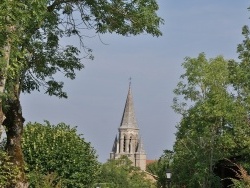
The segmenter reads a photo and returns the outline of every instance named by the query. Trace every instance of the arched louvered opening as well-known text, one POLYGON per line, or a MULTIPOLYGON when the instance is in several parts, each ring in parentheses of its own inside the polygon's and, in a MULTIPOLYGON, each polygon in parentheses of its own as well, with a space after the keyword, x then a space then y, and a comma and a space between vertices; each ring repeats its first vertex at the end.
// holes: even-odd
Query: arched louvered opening
POLYGON ((127 151, 126 150, 126 137, 124 135, 123 144, 123 152, 127 151))
POLYGON ((129 153, 133 152, 132 151, 132 136, 130 136, 129 143, 129 153))

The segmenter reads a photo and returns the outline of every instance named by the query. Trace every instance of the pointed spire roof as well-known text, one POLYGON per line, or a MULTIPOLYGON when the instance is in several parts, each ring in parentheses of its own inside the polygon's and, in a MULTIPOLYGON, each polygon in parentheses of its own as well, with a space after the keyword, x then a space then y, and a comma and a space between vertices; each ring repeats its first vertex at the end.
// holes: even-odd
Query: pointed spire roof
POLYGON ((112 149, 112 152, 116 152, 118 139, 117 140, 117 135, 116 135, 112 149))
POLYGON ((141 137, 140 137, 137 150, 138 153, 145 153, 144 147, 143 144, 141 137))
POLYGON ((130 81, 128 93, 125 106, 121 122, 120 127, 121 128, 127 128, 138 129, 138 128, 135 115, 134 108, 132 93, 131 88, 131 83, 130 81))

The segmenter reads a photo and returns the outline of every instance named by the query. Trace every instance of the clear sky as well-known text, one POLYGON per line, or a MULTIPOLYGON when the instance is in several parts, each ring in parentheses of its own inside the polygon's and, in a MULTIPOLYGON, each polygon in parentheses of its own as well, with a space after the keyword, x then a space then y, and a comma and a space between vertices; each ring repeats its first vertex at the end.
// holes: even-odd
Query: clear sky
POLYGON ((148 159, 157 159, 165 148, 172 150, 175 139, 176 125, 181 119, 171 108, 174 89, 183 70, 181 65, 185 56, 196 57, 201 52, 206 52, 208 59, 222 54, 226 59, 237 58, 236 47, 243 39, 241 32, 242 25, 249 24, 250 13, 247 9, 250 4, 247 0, 212 0, 208 1, 200 0, 159 0, 159 15, 165 20, 165 24, 161 27, 164 36, 156 38, 146 34, 134 37, 123 37, 113 34, 102 35, 101 39, 105 44, 101 43, 98 37, 86 40, 86 44, 93 49, 94 61, 84 60, 85 69, 77 73, 77 78, 72 81, 65 80, 65 89, 68 93, 69 99, 59 99, 39 93, 26 94, 21 97, 25 121, 40 122, 47 120, 55 124, 62 122, 78 127, 79 133, 83 134, 85 139, 91 143, 99 156, 99 161, 104 162, 108 159, 122 116, 129 84, 129 78, 132 77, 132 90, 137 121, 144 144, 148 159))

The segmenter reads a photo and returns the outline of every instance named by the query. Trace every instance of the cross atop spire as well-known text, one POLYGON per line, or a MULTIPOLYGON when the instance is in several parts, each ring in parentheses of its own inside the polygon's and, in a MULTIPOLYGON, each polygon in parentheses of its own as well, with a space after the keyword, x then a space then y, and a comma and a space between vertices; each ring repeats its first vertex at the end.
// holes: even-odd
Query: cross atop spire
POLYGON ((131 85, 131 82, 132 78, 130 76, 129 81, 129 89, 131 85))

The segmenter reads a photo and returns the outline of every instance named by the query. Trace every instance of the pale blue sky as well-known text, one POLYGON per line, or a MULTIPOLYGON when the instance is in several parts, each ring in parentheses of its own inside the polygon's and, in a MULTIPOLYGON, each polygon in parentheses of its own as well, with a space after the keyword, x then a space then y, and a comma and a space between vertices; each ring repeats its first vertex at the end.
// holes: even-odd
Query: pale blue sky
POLYGON ((236 47, 242 40, 241 29, 244 24, 249 24, 249 13, 246 8, 250 5, 247 0, 212 0, 208 1, 200 0, 159 0, 160 11, 159 15, 165 19, 165 23, 161 28, 164 36, 157 38, 147 35, 143 35, 135 37, 123 37, 115 35, 105 35, 101 36, 103 42, 109 45, 103 45, 97 37, 86 41, 87 45, 94 50, 95 61, 83 60, 86 68, 77 74, 77 79, 73 81, 66 81, 65 88, 69 96, 68 100, 45 96, 42 92, 22 96, 23 112, 26 122, 31 121, 43 122, 43 120, 48 120, 52 123, 64 122, 73 126, 77 126, 79 133, 84 134, 84 138, 91 143, 96 150, 100 161, 104 162, 109 158, 109 154, 121 120, 129 83, 128 77, 132 77, 132 89, 137 121, 144 144, 148 159, 157 159, 164 149, 172 149, 175 139, 176 126, 181 118, 171 110, 174 89, 183 70, 181 65, 185 56, 195 57, 201 52, 205 52, 209 58, 221 55, 228 59, 237 58, 236 47))

